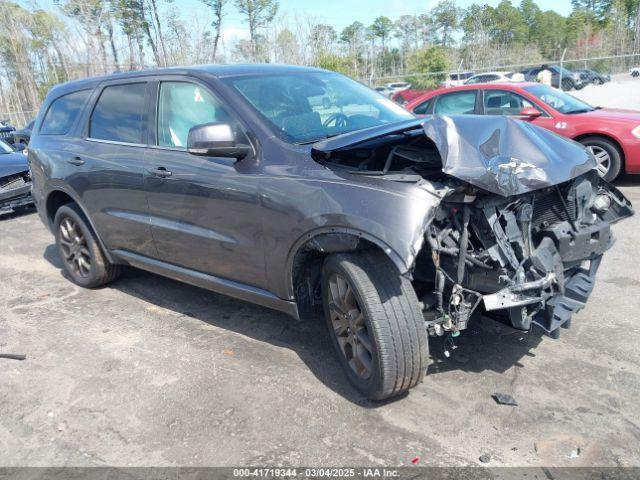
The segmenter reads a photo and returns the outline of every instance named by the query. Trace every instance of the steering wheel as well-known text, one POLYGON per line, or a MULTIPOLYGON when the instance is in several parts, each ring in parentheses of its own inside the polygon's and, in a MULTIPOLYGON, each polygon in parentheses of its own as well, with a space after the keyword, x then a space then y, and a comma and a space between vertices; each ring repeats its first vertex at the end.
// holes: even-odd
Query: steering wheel
POLYGON ((344 114, 339 112, 330 115, 323 123, 323 127, 328 127, 333 123, 335 127, 346 127, 348 122, 348 117, 344 114))

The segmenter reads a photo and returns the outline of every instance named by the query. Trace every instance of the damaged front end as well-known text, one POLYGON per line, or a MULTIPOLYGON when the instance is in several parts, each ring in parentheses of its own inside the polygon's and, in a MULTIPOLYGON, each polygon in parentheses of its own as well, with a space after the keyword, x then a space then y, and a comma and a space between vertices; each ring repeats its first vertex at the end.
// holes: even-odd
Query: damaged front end
POLYGON ((427 233, 429 249, 423 251, 417 260, 414 275, 417 280, 428 281, 429 277, 435 278, 434 290, 423 295, 426 310, 430 313, 429 332, 438 335, 445 331, 456 332, 465 329, 472 313, 480 305, 487 312, 499 312, 506 316, 515 329, 529 330, 533 323, 552 336, 557 336, 560 327, 568 327, 572 314, 583 308, 594 286, 595 275, 603 254, 613 243, 610 224, 633 213, 631 206, 619 191, 599 178, 594 170, 573 180, 525 194, 507 197, 484 194, 480 191, 455 193, 444 199, 427 233))
POLYGON ((603 254, 614 243, 609 225, 634 213, 631 204, 620 192, 597 175, 594 157, 580 145, 527 123, 503 117, 441 117, 437 116, 342 136, 314 145, 313 157, 321 163, 359 175, 376 176, 391 180, 410 182, 440 198, 424 231, 425 242, 410 270, 414 287, 422 304, 430 335, 457 334, 466 328, 473 313, 479 309, 510 322, 514 328, 527 331, 535 324, 555 338, 561 327, 568 327, 573 313, 583 308, 593 288, 595 276, 603 254))
MULTIPOLYGON (((31 179, 28 169, 24 171, 16 171, 4 176, 0 176, 0 215, 13 212, 17 208, 29 205, 33 203, 31 192, 31 179)), ((0 167, 0 174, 2 170, 0 167)))

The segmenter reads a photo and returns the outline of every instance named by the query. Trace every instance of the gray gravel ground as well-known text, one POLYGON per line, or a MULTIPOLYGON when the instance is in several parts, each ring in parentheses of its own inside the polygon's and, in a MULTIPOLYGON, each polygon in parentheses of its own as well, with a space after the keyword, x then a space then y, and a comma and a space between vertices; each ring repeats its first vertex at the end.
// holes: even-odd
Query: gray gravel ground
MULTIPOLYGON (((592 299, 559 340, 515 333, 478 320, 461 338, 454 357, 445 359, 441 342, 431 341, 433 360, 427 380, 405 397, 385 404, 368 403, 347 384, 320 323, 296 323, 281 314, 133 269, 111 286, 93 291, 79 289, 63 277, 53 239, 34 213, 0 219, 0 352, 27 353, 27 361, 0 360, 0 466, 96 465, 143 466, 195 465, 407 465, 417 456, 421 465, 478 465, 481 454, 491 455, 490 466, 507 465, 640 466, 640 403, 637 399, 640 382, 640 266, 638 260, 640 215, 615 226, 617 244, 605 257, 592 299), (509 393, 519 402, 519 407, 498 406, 490 396, 495 392, 509 393)), ((640 206, 640 179, 622 181, 622 190, 640 206)))

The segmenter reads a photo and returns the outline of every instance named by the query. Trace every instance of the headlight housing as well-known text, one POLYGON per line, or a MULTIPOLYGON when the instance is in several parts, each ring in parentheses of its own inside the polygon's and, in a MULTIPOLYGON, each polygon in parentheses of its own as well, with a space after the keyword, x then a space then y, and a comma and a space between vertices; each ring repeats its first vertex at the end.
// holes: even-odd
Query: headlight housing
POLYGON ((640 139, 640 125, 636 126, 631 132, 633 136, 640 139))

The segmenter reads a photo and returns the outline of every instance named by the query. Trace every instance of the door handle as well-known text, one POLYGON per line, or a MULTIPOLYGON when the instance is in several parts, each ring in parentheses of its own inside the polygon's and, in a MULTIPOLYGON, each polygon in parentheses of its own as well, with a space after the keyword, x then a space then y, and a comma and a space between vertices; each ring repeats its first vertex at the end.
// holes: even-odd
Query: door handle
POLYGON ((161 178, 166 178, 171 176, 172 172, 167 170, 165 167, 159 167, 155 168, 148 168, 147 172, 152 175, 161 178))
POLYGON ((79 157, 77 156, 67 160, 67 163, 77 166, 81 166, 81 165, 85 164, 85 161, 79 157))

